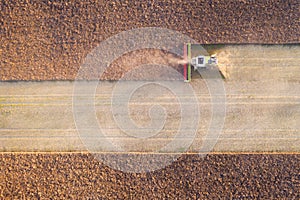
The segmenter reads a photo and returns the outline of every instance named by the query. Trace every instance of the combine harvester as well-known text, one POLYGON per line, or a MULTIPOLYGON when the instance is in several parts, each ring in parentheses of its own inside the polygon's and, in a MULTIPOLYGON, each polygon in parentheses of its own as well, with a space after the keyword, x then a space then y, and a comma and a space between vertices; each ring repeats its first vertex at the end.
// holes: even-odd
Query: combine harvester
POLYGON ((195 44, 187 43, 188 44, 184 44, 184 49, 183 47, 184 55, 184 59, 186 62, 184 65, 184 80, 185 82, 189 82, 191 81, 192 67, 193 65, 194 71, 202 72, 200 71, 202 70, 208 70, 217 69, 217 59, 215 55, 206 55, 208 54, 204 48, 200 45, 199 44, 195 44))

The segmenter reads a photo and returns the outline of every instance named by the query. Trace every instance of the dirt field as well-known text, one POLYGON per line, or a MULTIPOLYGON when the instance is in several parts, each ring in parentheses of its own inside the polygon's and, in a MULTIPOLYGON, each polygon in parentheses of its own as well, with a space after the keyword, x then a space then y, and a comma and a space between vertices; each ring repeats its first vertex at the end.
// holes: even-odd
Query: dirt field
POLYGON ((88 53, 102 41, 120 32, 141 27, 162 27, 180 32, 192 38, 201 44, 230 43, 267 43, 271 44, 286 43, 299 43, 299 0, 294 0, 283 1, 279 0, 271 1, 260 0, 256 1, 230 0, 200 0, 190 3, 184 0, 174 1, 157 1, 153 0, 145 2, 135 1, 90 1, 82 2, 78 0, 70 2, 50 1, 12 1, 4 0, 0 5, 0 67, 0 80, 74 80, 80 65, 88 53))
MULTIPOLYGON (((240 0, 198 0, 192 3, 184 0, 175 1, 157 0, 143 1, 39 1, 17 1, 3 0, 0 4, 0 187, 0 199, 188 199, 299 199, 300 140, 299 135, 300 108, 299 103, 300 86, 299 17, 299 0, 254 1, 240 0), (171 152, 161 148, 169 143, 180 123, 180 107, 171 91, 150 89, 136 91, 129 106, 129 115, 137 127, 146 126, 142 133, 160 126, 166 116, 166 121, 161 128, 162 132, 151 139, 135 138, 118 128, 115 123, 116 117, 124 117, 124 110, 120 109, 112 115, 110 98, 116 82, 100 81, 95 96, 95 115, 88 115, 81 123, 96 122, 104 127, 105 138, 123 149, 123 153, 111 153, 104 149, 94 149, 96 141, 107 144, 98 137, 83 139, 79 137, 74 119, 73 82, 84 59, 94 48, 110 37, 122 32, 141 27, 159 27, 177 31, 190 37, 202 44, 217 44, 217 52, 226 90, 226 116, 223 129, 218 138, 214 135, 203 141, 213 111, 212 106, 222 105, 221 94, 217 94, 214 105, 206 84, 197 73, 193 73, 193 80, 189 85, 178 80, 179 76, 169 76, 170 72, 154 65, 146 66, 148 70, 137 70, 137 65, 155 62, 170 66, 182 74, 181 59, 170 53, 151 49, 140 51, 129 52, 113 62, 109 71, 105 72, 100 78, 104 80, 117 80, 124 75, 134 80, 147 79, 163 80, 184 91, 191 85, 195 93, 201 117, 195 137, 179 137, 171 152), (209 155, 197 153, 202 144, 209 144, 217 142, 209 155), (280 46, 267 45, 259 46, 249 45, 225 46, 222 44, 295 44, 280 46), (91 148, 103 153, 88 154, 91 148), (155 91, 161 96, 152 96, 150 91, 155 91), (150 166, 157 167, 155 172, 150 170, 150 166), (190 153, 180 156, 186 149, 190 153), (85 147, 82 142, 91 142, 85 147), (145 167, 151 172, 142 172, 145 167), (191 140, 190 146, 185 149, 191 140)), ((183 106, 192 104, 192 95, 182 92, 183 106)), ((84 95, 77 100, 88 100, 83 104, 74 107, 82 112, 91 99, 84 95)), ((85 79, 98 79, 98 72, 92 69, 85 74, 85 79)), ((196 114, 187 109, 183 118, 191 122, 196 114)), ((83 92, 90 92, 92 87, 84 87, 87 82, 82 82, 83 92)), ((128 93, 125 86, 121 84, 124 100, 128 93)), ((83 130, 93 134, 91 128, 83 130)), ((192 131, 186 125, 186 133, 192 131)), ((91 81, 86 85, 95 84, 91 81)), ((122 97, 117 107, 122 103, 122 97)))
MULTIPOLYGON (((297 196, 298 184, 297 170, 299 166, 299 94, 299 45, 287 46, 246 46, 226 46, 216 51, 220 61, 220 69, 225 77, 224 84, 226 91, 226 114, 224 127, 211 153, 203 158, 194 154, 179 156, 165 153, 185 152, 185 146, 180 146, 167 152, 159 150, 173 140, 175 130, 180 122, 180 104, 174 100, 174 94, 150 85, 142 90, 137 89, 129 102, 130 116, 140 127, 149 124, 148 112, 153 104, 161 105, 167 109, 167 120, 160 134, 148 139, 137 139, 125 134, 116 124, 110 108, 112 95, 117 82, 100 82, 95 94, 97 119, 104 129, 106 139, 118 146, 123 148, 123 152, 149 152, 132 157, 125 154, 112 154, 110 158, 103 154, 102 159, 109 159, 101 164, 91 155, 69 152, 71 151, 84 152, 88 150, 107 151, 84 146, 78 135, 74 121, 72 106, 74 83, 61 81, 53 82, 2 82, 0 86, 0 121, 1 151, 6 153, 1 153, 1 179, 5 180, 1 186, 1 197, 28 198, 45 198, 49 195, 59 198, 85 197, 96 198, 134 198, 145 197, 160 198, 164 197, 211 198, 229 197, 234 198, 293 198, 297 196), (115 160, 127 162, 124 166, 137 168, 138 158, 142 155, 143 160, 151 161, 151 167, 155 162, 178 159, 178 161, 168 163, 154 172, 148 173, 127 173, 116 170, 116 164, 112 168, 105 166, 115 160), (20 153, 36 151, 41 153, 20 153), (151 92, 159 96, 150 96, 151 92), (67 170, 64 166, 71 165, 67 170), (151 154, 156 151, 160 154, 151 154), (260 60, 255 58, 264 57, 260 60), (19 153, 8 153, 12 151, 19 153)), ((199 103, 201 119, 195 138, 176 138, 182 144, 191 139, 192 143, 187 151, 197 153, 203 143, 211 115, 211 104, 206 82, 194 72, 191 84, 184 83, 183 80, 172 82, 178 84, 177 88, 192 86, 199 103)), ((121 66, 130 71, 135 71, 127 61, 132 57, 129 54, 115 62, 113 66, 121 66)), ((169 55, 165 61, 163 52, 152 51, 152 55, 157 55, 156 61, 168 63, 173 57, 169 55)), ((119 91, 123 91, 125 97, 127 87, 140 81, 119 82, 119 91)), ((88 92, 92 82, 81 82, 88 92)), ((181 93, 182 98, 187 100, 193 97, 187 93, 181 93)), ((151 77, 160 80, 165 77, 158 73, 151 77)), ((187 115, 186 119, 192 119, 193 115, 187 115)))
MULTIPOLYGON (((66 154, 5 154, 1 153, 0 160, 1 180, 6 180, 0 182, 0 197, 18 199, 26 198, 35 199, 45 199, 49 198, 60 199, 80 199, 84 198, 95 199, 166 199, 246 199, 297 199, 299 195, 299 180, 300 156, 289 154, 233 154, 209 155, 203 159, 196 155, 186 155, 166 168, 150 173, 125 173, 110 168, 98 162, 91 155, 70 153, 66 154)), ((151 159, 163 159, 163 157, 154 157, 150 155, 151 159)))

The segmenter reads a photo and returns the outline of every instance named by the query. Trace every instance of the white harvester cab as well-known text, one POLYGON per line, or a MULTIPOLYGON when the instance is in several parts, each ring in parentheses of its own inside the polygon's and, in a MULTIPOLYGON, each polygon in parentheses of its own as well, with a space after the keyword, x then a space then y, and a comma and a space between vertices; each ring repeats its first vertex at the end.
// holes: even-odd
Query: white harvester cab
POLYGON ((201 69, 205 68, 210 65, 217 65, 217 57, 216 59, 215 55, 209 56, 198 55, 200 56, 194 57, 191 59, 191 65, 193 65, 194 69, 194 70, 201 69))

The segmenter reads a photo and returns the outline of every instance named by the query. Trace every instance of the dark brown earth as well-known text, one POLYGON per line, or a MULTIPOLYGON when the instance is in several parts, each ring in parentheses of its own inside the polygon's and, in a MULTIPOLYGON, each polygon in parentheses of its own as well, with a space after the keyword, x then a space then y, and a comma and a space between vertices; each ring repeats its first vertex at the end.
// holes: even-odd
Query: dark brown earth
MULTIPOLYGON (((17 1, 3 0, 0 4, 0 80, 73 80, 76 76, 77 72, 85 57, 92 49, 107 38, 123 31, 141 27, 162 27, 181 32, 203 44, 222 43, 270 43, 274 44, 285 43, 299 43, 299 0, 275 0, 271 1, 259 0, 254 1, 240 0, 199 0, 190 2, 185 0, 170 1, 164 0, 134 1, 81 1, 35 0, 29 1, 25 0, 17 1)), ((103 79, 112 79, 121 75, 112 69, 103 79)))
MULTIPOLYGON (((145 50, 139 50, 132 52, 127 53, 122 56, 114 61, 103 73, 100 77, 94 77, 102 80, 183 80, 183 65, 179 63, 181 59, 170 53, 164 51, 153 49, 147 49, 145 50), (170 71, 173 69, 175 71, 170 71)), ((91 75, 86 76, 86 78, 93 77, 92 73, 91 75)))
POLYGON ((185 155, 171 165, 158 171, 146 173, 124 173, 110 168, 93 159, 93 155, 85 154, 61 154, 1 154, 0 158, 1 180, 0 189, 0 199, 113 199, 299 199, 300 181, 300 154, 245 154, 209 155, 204 158, 194 155, 185 155))
MULTIPOLYGON (((277 44, 300 43, 299 26, 299 8, 300 4, 298 0, 275 0, 271 1, 261 0, 198 0, 192 3, 185 0, 169 1, 163 0, 137 1, 80 1, 24 0, 18 1, 2 0, 0 6, 0 81, 21 80, 73 80, 86 55, 102 41, 120 32, 141 27, 162 27, 181 32, 203 44, 240 43, 260 43, 277 44)), ((239 199, 299 199, 300 181, 300 154, 239 154, 209 155, 203 159, 194 155, 185 156, 164 169, 149 173, 138 174, 116 171, 94 160, 90 154, 17 154, 1 153, 0 158, 0 199, 82 199, 86 198, 97 199, 239 199)), ((105 73, 103 79, 118 79, 131 65, 122 65, 122 70, 117 66, 124 61, 116 61, 114 70, 105 73)))

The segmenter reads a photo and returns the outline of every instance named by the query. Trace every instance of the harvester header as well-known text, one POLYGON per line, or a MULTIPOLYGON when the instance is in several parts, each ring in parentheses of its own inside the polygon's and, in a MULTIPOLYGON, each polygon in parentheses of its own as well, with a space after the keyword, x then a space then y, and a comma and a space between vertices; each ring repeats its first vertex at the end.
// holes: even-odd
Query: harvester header
POLYGON ((198 70, 206 69, 210 66, 216 66, 217 64, 217 59, 215 55, 209 55, 206 51, 200 44, 196 44, 186 43, 183 48, 184 58, 186 62, 184 65, 184 81, 186 82, 190 82, 191 80, 192 66, 196 72, 197 69, 198 70))

